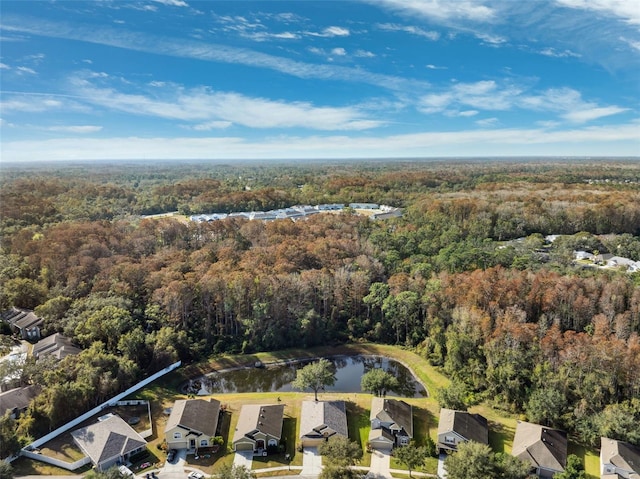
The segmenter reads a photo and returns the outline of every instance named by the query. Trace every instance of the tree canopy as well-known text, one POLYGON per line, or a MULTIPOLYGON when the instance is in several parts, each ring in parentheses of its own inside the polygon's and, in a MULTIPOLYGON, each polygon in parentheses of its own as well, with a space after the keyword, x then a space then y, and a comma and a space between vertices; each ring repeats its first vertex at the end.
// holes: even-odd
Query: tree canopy
POLYGON ((377 396, 384 396, 387 391, 393 390, 398 388, 398 379, 390 373, 379 368, 374 368, 364 374, 361 379, 361 389, 377 396))
POLYGON ((318 399, 318 392, 326 387, 334 384, 336 379, 332 363, 328 360, 324 358, 307 365, 302 368, 297 370, 295 379, 292 383, 293 387, 300 390, 309 389, 314 391, 316 402, 318 399))

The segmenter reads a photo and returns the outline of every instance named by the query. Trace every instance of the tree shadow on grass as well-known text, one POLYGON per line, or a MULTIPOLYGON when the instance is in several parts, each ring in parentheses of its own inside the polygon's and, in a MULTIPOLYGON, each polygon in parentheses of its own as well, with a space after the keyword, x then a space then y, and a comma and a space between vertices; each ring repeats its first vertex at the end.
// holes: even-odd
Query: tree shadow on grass
POLYGON ((506 444, 511 444, 515 433, 515 429, 497 422, 489 421, 488 425, 489 427, 489 444, 495 452, 500 452, 504 453, 507 452, 506 448, 506 444))

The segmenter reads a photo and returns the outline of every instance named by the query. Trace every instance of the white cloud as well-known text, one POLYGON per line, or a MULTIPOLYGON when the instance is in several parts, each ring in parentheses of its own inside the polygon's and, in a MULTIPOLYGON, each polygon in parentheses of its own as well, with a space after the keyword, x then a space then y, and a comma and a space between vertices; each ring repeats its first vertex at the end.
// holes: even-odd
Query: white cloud
POLYGON ((465 117, 469 117, 477 115, 479 112, 476 110, 466 110, 458 113, 458 116, 465 117))
POLYGON ((554 131, 537 128, 525 129, 475 129, 463 131, 436 131, 402 135, 349 137, 345 135, 299 137, 295 136, 281 136, 254 140, 232 137, 186 138, 153 138, 125 137, 102 139, 73 137, 39 141, 35 140, 2 142, 3 161, 122 159, 126 160, 151 158, 172 160, 187 159, 280 159, 345 158, 432 157, 540 155, 587 156, 627 156, 638 155, 640 144, 637 134, 639 123, 632 122, 606 126, 554 131))
POLYGON ((571 57, 576 58, 580 58, 582 55, 579 54, 566 49, 562 51, 559 51, 551 47, 549 47, 539 51, 539 53, 546 56, 560 58, 566 58, 571 57))
POLYGON ((152 1, 163 4, 168 6, 187 7, 189 6, 185 1, 181 0, 152 0, 152 1))
POLYGON ((76 126, 54 126, 45 128, 47 131, 69 133, 78 133, 85 134, 99 132, 104 128, 102 126, 86 125, 78 125, 76 126))
POLYGON ((38 73, 34 70, 30 68, 22 66, 15 68, 15 70, 20 74, 32 74, 34 75, 38 73))
POLYGON ((440 37, 440 33, 436 31, 425 30, 419 27, 408 25, 402 25, 390 23, 385 23, 383 24, 378 24, 376 25, 379 29, 387 31, 397 31, 409 33, 415 35, 426 38, 430 40, 437 41, 440 37))
POLYGON ((493 46, 502 45, 500 44, 506 43, 507 39, 504 37, 497 35, 485 33, 475 33, 476 38, 480 39, 485 43, 489 44, 493 46))
POLYGON ((640 40, 631 40, 625 37, 620 36, 619 39, 634 49, 640 51, 640 40))
POLYGON ((624 112, 629 109, 613 105, 604 107, 584 100, 579 92, 570 88, 547 89, 541 92, 528 93, 523 87, 511 84, 501 85, 492 80, 469 83, 458 83, 443 91, 422 96, 418 103, 417 109, 425 114, 440 113, 450 116, 460 116, 460 111, 471 106, 471 111, 505 111, 518 108, 527 110, 555 112, 562 118, 570 122, 581 123, 624 112))
POLYGON ((627 111, 628 109, 615 106, 611 106, 609 107, 597 107, 574 110, 561 115, 564 118, 572 122, 579 123, 583 123, 600 118, 617 114, 627 111))
POLYGON ((208 131, 220 129, 224 129, 229 127, 233 124, 228 121, 208 121, 210 122, 201 123, 191 126, 185 126, 186 128, 191 129, 197 131, 208 131))
POLYGON ((436 70, 444 70, 448 69, 447 67, 443 66, 438 66, 431 64, 427 64, 426 67, 427 69, 436 70))
POLYGON ((337 36, 348 36, 350 35, 350 31, 349 29, 337 26, 332 26, 325 28, 322 33, 322 36, 332 37, 337 36))
POLYGON ((360 49, 359 49, 355 51, 354 55, 355 57, 366 58, 372 58, 376 56, 375 53, 368 51, 360 49))
POLYGON ((419 15, 439 20, 460 20, 487 21, 494 18, 495 12, 492 8, 485 5, 478 1, 466 0, 379 0, 374 3, 381 4, 410 16, 419 15))
POLYGON ((475 121, 475 123, 479 126, 484 128, 493 127, 499 124, 499 120, 495 117, 491 117, 491 118, 480 119, 475 121))
POLYGON ((333 55, 340 56, 345 56, 347 53, 345 49, 340 47, 330 50, 333 55))
POLYGON ((355 107, 317 107, 308 102, 287 102, 262 98, 249 97, 238 93, 213 91, 207 88, 199 88, 187 89, 173 85, 152 96, 144 93, 124 93, 113 88, 96 86, 88 80, 89 75, 84 74, 71 79, 71 86, 75 94, 82 97, 85 101, 109 109, 135 114, 168 119, 206 123, 212 121, 224 121, 252 128, 285 128, 298 127, 322 130, 361 130, 381 126, 384 122, 368 119, 363 111, 355 107))
POLYGON ((0 69, 10 69, 12 68, 8 65, 4 63, 0 63, 0 69))
POLYGON ((13 95, 10 99, 0 102, 0 108, 4 113, 13 112, 37 113, 60 108, 63 106, 63 102, 52 97, 23 95, 13 95))
POLYGON ((603 12, 607 14, 615 16, 622 19, 628 23, 636 25, 640 24, 640 8, 636 0, 556 0, 557 3, 563 6, 571 8, 596 11, 603 12))

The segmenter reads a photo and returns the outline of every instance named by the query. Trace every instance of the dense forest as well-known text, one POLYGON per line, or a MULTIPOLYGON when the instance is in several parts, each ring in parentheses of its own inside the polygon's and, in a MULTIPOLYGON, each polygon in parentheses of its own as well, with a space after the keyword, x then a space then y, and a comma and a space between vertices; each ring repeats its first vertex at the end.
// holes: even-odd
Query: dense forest
POLYGON ((62 332, 85 350, 58 363, 28 361, 21 373, 21 382, 42 384, 44 390, 17 424, 20 438, 35 437, 177 359, 192 362, 225 352, 240 353, 357 341, 397 344, 416 349, 453 379, 452 387, 440 392, 443 403, 463 407, 482 401, 549 425, 567 428, 581 443, 594 444, 601 434, 640 443, 640 274, 575 264, 574 250, 640 259, 640 162, 602 159, 565 161, 554 160, 398 161, 286 164, 93 164, 2 166, 1 187, 0 310, 13 306, 32 309, 45 320, 45 333, 62 332), (189 221, 187 214, 262 210, 334 202, 373 202, 403 208, 403 217, 376 221, 348 209, 336 214, 318 214, 303 220, 251 221, 236 216, 206 224, 189 221), (174 211, 180 215, 148 218, 143 216, 174 211))

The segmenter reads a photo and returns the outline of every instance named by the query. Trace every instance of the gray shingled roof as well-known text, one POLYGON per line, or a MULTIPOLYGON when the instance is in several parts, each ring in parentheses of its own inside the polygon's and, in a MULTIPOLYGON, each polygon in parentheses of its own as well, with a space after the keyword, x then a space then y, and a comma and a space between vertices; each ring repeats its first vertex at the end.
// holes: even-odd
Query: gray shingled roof
POLYGON ((214 399, 208 401, 201 399, 191 399, 187 400, 176 400, 169 418, 165 427, 167 431, 175 427, 180 426, 187 429, 202 433, 210 437, 214 437, 216 432, 218 422, 220 407, 220 402, 214 399))
POLYGON ((601 458, 605 464, 612 464, 621 469, 634 472, 640 474, 640 448, 629 443, 603 437, 601 439, 601 458))
POLYGON ((512 455, 529 462, 536 467, 542 467, 549 470, 562 471, 566 465, 567 453, 567 441, 566 432, 545 427, 540 425, 519 421, 517 425, 512 450, 512 455))
POLYGON ((486 418, 478 414, 474 414, 464 411, 460 411, 442 408, 440 412, 440 416, 438 428, 438 434, 444 434, 451 431, 456 432, 466 439, 484 444, 488 444, 488 426, 486 418))
POLYGON ((270 435, 276 438, 281 438, 284 410, 284 405, 244 405, 241 410, 233 439, 233 443, 245 436, 252 439, 257 431, 270 435))
POLYGON ((146 445, 146 441, 121 418, 115 415, 104 420, 79 429, 71 433, 75 441, 79 446, 91 459, 94 464, 98 465, 112 458, 130 453, 146 445))
POLYGON ((78 354, 82 351, 79 347, 75 346, 71 340, 59 333, 55 333, 37 342, 33 347, 32 353, 35 358, 40 358, 41 356, 50 355, 54 356, 60 359, 72 354, 78 354))
POLYGON ((328 427, 333 430, 338 434, 347 437, 348 433, 345 401, 302 401, 301 416, 300 436, 322 435, 324 429, 328 427))
POLYGON ((38 385, 31 385, 29 386, 16 388, 0 393, 0 415, 4 415, 6 411, 20 410, 27 407, 33 398, 35 398, 40 392, 42 388, 38 385))
POLYGON ((374 397, 372 400, 372 407, 370 417, 371 420, 377 418, 382 422, 389 422, 394 423, 406 433, 409 437, 413 437, 413 427, 412 406, 401 400, 390 399, 374 397))

